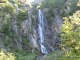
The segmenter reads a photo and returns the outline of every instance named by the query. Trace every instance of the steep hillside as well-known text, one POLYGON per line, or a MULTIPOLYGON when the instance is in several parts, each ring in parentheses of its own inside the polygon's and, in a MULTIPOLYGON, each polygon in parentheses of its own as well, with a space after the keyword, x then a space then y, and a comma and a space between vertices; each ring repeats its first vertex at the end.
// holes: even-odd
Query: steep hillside
POLYGON ((79 42, 80 35, 79 37, 80 31, 80 0, 47 0, 42 0, 36 1, 36 0, 31 3, 30 0, 0 0, 0 60, 33 60, 37 59, 36 60, 41 58, 41 60, 66 60, 70 58, 72 60, 79 59, 80 53, 80 40, 79 42), (47 54, 49 54, 48 56, 44 56, 47 54), (58 58, 59 56, 60 58, 60 59, 58 58), (74 57, 76 58, 71 58, 74 57), (64 57, 66 58, 63 58, 64 57))
POLYGON ((29 32, 30 32, 32 31, 30 27, 31 26, 32 26, 30 23, 30 18, 29 13, 30 15, 29 11, 30 9, 28 8, 30 8, 28 4, 25 4, 25 7, 23 3, 16 0, 8 0, 3 3, 0 3, 0 59, 3 60, 7 60, 5 59, 13 60, 11 59, 16 60, 27 60, 25 59, 31 60, 35 59, 35 58, 38 53, 37 49, 33 47, 30 43, 29 36, 29 32), (29 56, 33 55, 32 56, 32 57, 29 56))
MULTIPOLYGON (((67 0, 64 5, 63 5, 61 9, 61 13, 58 13, 58 15, 60 15, 63 19, 64 22, 63 23, 61 27, 60 32, 61 32, 59 36, 60 37, 61 45, 60 43, 61 50, 59 50, 55 52, 53 52, 53 53, 48 55, 48 56, 43 57, 41 60, 68 60, 66 59, 73 60, 79 60, 80 58, 80 53, 79 55, 80 51, 80 45, 79 47, 80 42, 79 38, 80 28, 79 30, 80 26, 80 22, 79 24, 80 18, 80 7, 79 3, 80 5, 80 0, 73 0, 75 1, 71 0, 67 0), (65 14, 62 13, 65 11, 65 14), (65 7, 66 5, 66 9, 65 7)), ((56 23, 52 23, 52 25, 54 24, 56 23)), ((58 25, 60 23, 59 21, 58 25)), ((57 18, 56 20, 58 20, 57 18)))

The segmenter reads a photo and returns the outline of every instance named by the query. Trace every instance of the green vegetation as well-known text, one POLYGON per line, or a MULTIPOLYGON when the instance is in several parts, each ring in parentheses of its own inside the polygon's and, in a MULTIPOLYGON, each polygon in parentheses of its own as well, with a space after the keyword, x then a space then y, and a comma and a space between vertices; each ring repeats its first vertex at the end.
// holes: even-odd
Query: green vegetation
MULTIPOLYGON (((16 13, 16 9, 14 9, 14 7, 10 4, 6 3, 4 4, 0 4, 1 9, 0 10, 0 18, 1 16, 3 20, 2 23, 2 30, 1 28, 0 32, 5 34, 6 35, 12 36, 13 33, 11 29, 12 28, 11 25, 11 19, 10 21, 11 16, 15 14, 16 13)), ((6 0, 6 1, 7 1, 8 0, 6 0)))
MULTIPOLYGON (((19 24, 23 21, 26 19, 28 19, 28 14, 27 10, 22 9, 20 10, 18 15, 17 16, 15 7, 18 8, 19 4, 16 3, 18 3, 17 0, 16 1, 14 0, 7 0, 8 3, 2 4, 0 4, 0 9, 1 7, 0 12, 0 18, 2 18, 2 30, 1 28, 0 33, 4 35, 2 38, 0 35, 0 47, 1 45, 0 51, 1 49, 0 54, 0 60, 34 60, 36 56, 38 53, 38 52, 34 47, 35 52, 34 50, 35 53, 31 54, 33 53, 31 52, 33 48, 30 44, 29 40, 27 36, 25 37, 26 36, 22 36, 22 40, 21 44, 22 46, 22 50, 20 50, 16 47, 15 49, 15 46, 17 46, 17 42, 16 44, 15 39, 18 41, 19 41, 18 36, 15 36, 14 32, 13 34, 12 25, 11 23, 13 21, 11 19, 17 20, 18 24, 19 24)), ((19 26, 21 25, 17 25, 19 26)))
POLYGON ((55 8, 59 9, 58 10, 62 9, 63 6, 61 5, 65 5, 63 4, 67 1, 65 0, 59 0, 61 1, 57 0, 45 0, 47 1, 43 2, 40 8, 44 9, 42 8, 48 8, 49 10, 47 14, 46 12, 46 17, 50 26, 52 23, 53 18, 55 17, 54 12, 55 8))
POLYGON ((7 13, 11 13, 9 14, 14 13, 15 13, 15 11, 14 7, 8 4, 7 4, 3 7, 3 11, 7 13))
POLYGON ((45 14, 49 25, 51 26, 53 19, 55 16, 52 8, 49 8, 49 11, 46 13, 45 14))
MULTIPOLYGON (((55 51, 47 56, 40 59, 43 60, 80 60, 80 45, 79 47, 80 43, 80 0, 70 0, 70 4, 67 8, 68 3, 66 6, 65 2, 69 0, 45 0, 47 1, 43 2, 40 8, 42 9, 47 8, 48 10, 49 11, 45 13, 47 20, 50 26, 51 26, 53 19, 55 16, 54 12, 56 9, 59 13, 58 15, 62 16, 60 17, 65 17, 63 18, 64 22, 61 28, 61 34, 58 35, 59 38, 60 36, 61 43, 60 48, 61 46, 61 50, 55 51), (68 8, 69 6, 70 10, 69 12, 65 10, 69 9, 68 8), (78 1, 78 5, 77 3, 78 1), (60 11, 62 12, 59 12, 60 11)), ((16 44, 15 40, 19 41, 19 39, 17 35, 16 37, 14 33, 13 32, 11 23, 12 21, 11 19, 15 20, 19 23, 17 23, 19 29, 21 29, 21 22, 29 18, 28 14, 28 10, 27 12, 26 8, 23 7, 24 4, 22 3, 21 5, 20 2, 21 1, 23 0, 6 0, 6 3, 4 4, 0 4, 0 18, 2 18, 2 22, 1 20, 2 25, 2 29, 0 31, 1 36, 0 37, 0 60, 34 60, 37 55, 39 55, 40 52, 29 43, 30 42, 28 38, 27 34, 25 35, 21 33, 20 35, 22 38, 21 47, 22 45, 22 50, 20 50, 17 48, 14 47, 17 46, 17 42, 16 44), (20 10, 18 14, 16 14, 16 8, 19 8, 20 10)), ((39 10, 35 9, 32 13, 35 17, 37 15, 38 11, 39 10)), ((34 25, 36 20, 33 16, 32 21, 32 25, 34 25)), ((34 4, 36 5, 32 6, 36 8, 37 6, 39 4, 34 4)), ((27 6, 29 7, 28 4, 27 6)))
POLYGON ((47 56, 48 57, 44 57, 40 60, 79 60, 80 58, 80 45, 79 47, 80 43, 80 7, 79 9, 80 5, 80 0, 73 0, 75 1, 71 0, 73 2, 69 2, 71 3, 70 8, 71 9, 69 13, 68 13, 63 9, 65 8, 61 8, 62 10, 62 14, 61 12, 62 15, 61 16, 65 18, 63 18, 64 22, 61 29, 60 39, 61 41, 61 45, 60 46, 62 50, 60 51, 61 50, 52 53, 47 56), (77 4, 78 6, 79 7, 76 6, 77 4), (78 1, 78 5, 77 3, 78 1), (67 17, 64 17, 65 16, 67 17))
POLYGON ((62 4, 63 6, 66 1, 67 0, 59 0, 61 1, 57 0, 45 0, 47 1, 43 2, 40 8, 51 8, 49 7, 54 8, 61 8, 62 6, 62 4))
POLYGON ((45 15, 47 16, 46 17, 49 25, 51 26, 53 19, 53 18, 49 13, 45 15))
POLYGON ((66 12, 63 8, 62 11, 60 15, 63 17, 67 16, 69 14, 67 13, 66 12))
POLYGON ((0 3, 6 3, 6 0, 0 0, 0 3))
POLYGON ((15 51, 11 52, 13 53, 9 52, 4 53, 2 49, 0 52, 0 60, 34 60, 36 56, 35 54, 28 53, 25 51, 20 51, 14 52, 15 51))
POLYGON ((70 13, 68 14, 71 15, 75 12, 76 8, 77 10, 77 5, 75 4, 77 4, 79 0, 73 0, 75 1, 72 0, 71 3, 70 7, 71 9, 70 13))
POLYGON ((13 53, 9 53, 9 51, 7 54, 2 51, 4 50, 0 51, 0 60, 15 60, 15 57, 13 53))
POLYGON ((15 0, 8 0, 10 3, 15 4, 16 3, 15 0))
POLYGON ((4 14, 1 10, 0 13, 0 17, 2 17, 6 14, 5 13, 4 14))
POLYGON ((79 60, 80 58, 76 56, 77 57, 73 57, 67 56, 65 58, 65 52, 68 50, 62 51, 64 50, 59 50, 55 51, 47 56, 46 56, 40 59, 43 60, 79 60))
POLYGON ((67 1, 69 0, 60 0, 60 1, 59 0, 45 0, 45 2, 42 3, 41 7, 39 7, 43 9, 43 8, 48 8, 49 9, 49 13, 48 12, 46 16, 48 19, 49 24, 52 24, 50 22, 52 22, 53 19, 52 19, 52 16, 54 18, 55 16, 54 16, 54 13, 53 13, 55 9, 58 10, 58 13, 63 17, 65 16, 72 15, 74 11, 75 12, 76 9, 78 9, 78 7, 76 6, 76 4, 78 2, 78 0, 70 0, 69 3, 66 4, 67 1), (66 11, 67 9, 70 8, 70 11, 66 11), (69 3, 71 3, 69 4, 69 3), (66 10, 65 10, 66 9, 66 10))
POLYGON ((72 15, 78 7, 76 4, 78 3, 78 0, 70 0, 69 3, 67 2, 66 4, 64 4, 62 9, 62 13, 61 14, 62 16, 68 16, 68 15, 72 15), (71 3, 69 4, 69 3, 71 3), (65 9, 67 9, 65 10, 65 9), (70 8, 70 9, 69 9, 70 8), (67 10, 67 11, 66 10, 67 10))
POLYGON ((21 21, 28 19, 28 12, 25 10, 20 10, 18 15, 17 16, 18 20, 22 20, 21 21))
POLYGON ((21 9, 18 14, 17 16, 16 14, 16 16, 18 23, 17 23, 19 30, 21 27, 21 22, 28 19, 29 15, 28 17, 28 11, 25 9, 21 9))
POLYGON ((5 34, 9 35, 9 34, 11 31, 11 27, 9 15, 6 15, 4 19, 2 28, 1 32, 5 34))
POLYGON ((80 35, 79 37, 80 33, 80 22, 79 24, 80 20, 79 16, 80 18, 79 12, 80 14, 80 11, 76 11, 73 15, 74 16, 69 16, 64 18, 65 20, 63 26, 62 24, 62 28, 61 33, 62 31, 61 38, 61 42, 62 40, 61 46, 65 49, 67 49, 63 47, 67 47, 71 49, 71 51, 69 51, 73 54, 71 55, 78 56, 80 55, 80 45, 79 47, 80 43, 80 39, 79 41, 80 35))
POLYGON ((34 60, 36 56, 36 54, 31 54, 33 53, 26 52, 26 50, 18 50, 15 52, 14 50, 13 52, 15 55, 16 59, 14 60, 34 60))

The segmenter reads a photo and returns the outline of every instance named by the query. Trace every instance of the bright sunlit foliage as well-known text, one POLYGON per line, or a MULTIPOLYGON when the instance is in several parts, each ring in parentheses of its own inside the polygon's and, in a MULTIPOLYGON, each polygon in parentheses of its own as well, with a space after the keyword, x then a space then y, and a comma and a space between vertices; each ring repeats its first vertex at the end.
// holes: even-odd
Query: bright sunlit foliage
MULTIPOLYGON (((64 47, 65 49, 67 48, 67 49, 71 49, 70 53, 71 52, 71 54, 69 54, 67 56, 69 55, 70 56, 71 55, 71 56, 80 56, 80 10, 76 11, 73 15, 73 16, 68 16, 68 17, 63 18, 65 19, 64 24, 62 25, 62 31, 61 32, 63 33, 61 34, 61 41, 62 42, 61 45, 62 47, 64 47), (66 47, 66 48, 65 47, 66 47)), ((67 52, 68 54, 69 52, 67 52)))
POLYGON ((13 53, 5 53, 2 51, 4 50, 0 51, 0 60, 15 60, 15 57, 13 53))

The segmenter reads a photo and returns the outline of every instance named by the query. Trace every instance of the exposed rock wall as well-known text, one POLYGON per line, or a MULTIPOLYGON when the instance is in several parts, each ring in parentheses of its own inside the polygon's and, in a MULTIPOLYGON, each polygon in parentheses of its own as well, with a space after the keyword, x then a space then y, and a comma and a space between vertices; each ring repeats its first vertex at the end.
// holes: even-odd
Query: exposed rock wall
MULTIPOLYGON (((29 38, 30 43, 33 47, 38 49, 40 51, 39 41, 38 30, 37 32, 38 25, 37 27, 38 23, 38 13, 35 15, 32 14, 32 12, 34 12, 32 8, 28 8, 28 14, 29 18, 25 20, 20 22, 21 24, 20 23, 21 27, 20 29, 18 26, 18 21, 11 16, 11 22, 12 30, 15 36, 12 40, 12 42, 14 46, 13 48, 16 49, 20 49, 20 50, 24 48, 24 49, 28 50, 27 49, 28 46, 26 42, 26 45, 21 43, 23 43, 23 35, 24 35, 29 38)), ((58 43, 59 39, 59 37, 58 39, 56 35, 60 33, 60 27, 62 23, 62 22, 59 16, 55 15, 55 18, 52 23, 51 27, 49 26, 46 18, 44 12, 46 11, 43 11, 44 21, 45 22, 44 27, 44 41, 43 45, 46 47, 49 53, 53 51, 55 48, 55 47, 59 45, 58 43)), ((1 22, 3 20, 1 19, 0 19, 1 22)), ((48 8, 47 11, 48 13, 48 8)), ((26 39, 27 41, 27 38, 26 39)))
POLYGON ((62 23, 63 25, 63 20, 62 19, 59 15, 59 14, 56 13, 59 11, 55 10, 54 12, 55 16, 52 22, 51 29, 52 29, 54 36, 53 34, 55 42, 54 46, 57 50, 59 48, 60 44, 60 39, 58 35, 60 34, 62 23))
POLYGON ((76 6, 78 2, 78 0, 67 0, 65 4, 63 6, 64 11, 65 10, 67 14, 74 11, 76 8, 76 6))

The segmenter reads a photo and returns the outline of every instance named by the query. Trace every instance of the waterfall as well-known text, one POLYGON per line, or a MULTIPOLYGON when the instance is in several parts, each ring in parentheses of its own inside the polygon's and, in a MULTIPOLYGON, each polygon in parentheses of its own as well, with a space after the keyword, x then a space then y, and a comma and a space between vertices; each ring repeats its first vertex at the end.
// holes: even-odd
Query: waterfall
POLYGON ((43 53, 44 54, 48 54, 47 50, 43 44, 44 40, 44 33, 43 35, 44 31, 44 24, 43 17, 44 17, 41 10, 39 10, 38 21, 38 32, 40 40, 39 41, 40 46, 42 54, 43 53))

